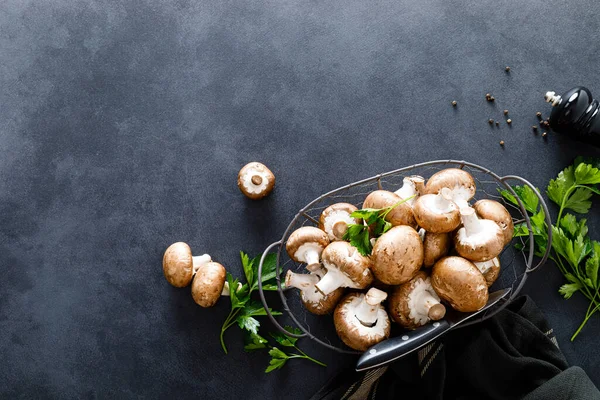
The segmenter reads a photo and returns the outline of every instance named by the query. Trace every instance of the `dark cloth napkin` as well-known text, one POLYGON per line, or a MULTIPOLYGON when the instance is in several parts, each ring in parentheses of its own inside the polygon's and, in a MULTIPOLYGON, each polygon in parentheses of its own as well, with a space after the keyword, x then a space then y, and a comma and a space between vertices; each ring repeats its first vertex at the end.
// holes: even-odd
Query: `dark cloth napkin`
POLYGON ((583 370, 578 367, 569 367, 543 314, 529 297, 524 296, 515 300, 505 309, 492 318, 480 324, 452 331, 439 340, 388 366, 361 373, 351 370, 343 372, 335 377, 313 396, 311 400, 356 399, 507 399, 544 400, 600 399, 600 393, 583 370))

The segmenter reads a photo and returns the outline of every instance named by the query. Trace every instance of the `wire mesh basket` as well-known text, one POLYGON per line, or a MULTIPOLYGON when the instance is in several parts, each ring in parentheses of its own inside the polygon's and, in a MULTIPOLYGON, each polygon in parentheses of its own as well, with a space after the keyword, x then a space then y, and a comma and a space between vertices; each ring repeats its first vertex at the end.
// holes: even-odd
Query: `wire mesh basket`
MULTIPOLYGON (((530 218, 523 204, 512 188, 509 183, 529 186, 539 198, 539 203, 545 214, 547 226, 551 226, 547 205, 535 187, 526 180, 518 176, 510 175, 501 177, 481 166, 464 161, 448 160, 439 160, 417 164, 385 173, 352 183, 329 192, 312 201, 299 211, 288 226, 281 239, 267 247, 262 256, 259 267, 259 294, 268 316, 277 329, 292 337, 307 337, 328 348, 341 353, 361 355, 361 352, 350 349, 338 338, 334 328, 332 316, 320 316, 309 313, 302 304, 298 290, 285 290, 281 277, 288 270, 305 274, 305 265, 294 261, 289 257, 285 249, 286 242, 290 234, 302 226, 317 226, 321 212, 330 205, 341 202, 351 203, 360 209, 366 196, 372 191, 380 189, 394 191, 402 186, 403 178, 413 175, 420 175, 427 179, 436 172, 448 168, 459 168, 468 171, 476 181, 477 189, 473 201, 484 199, 494 199, 504 204, 511 214, 515 224, 524 222, 529 229, 529 237, 514 238, 511 244, 507 245, 499 256, 501 263, 501 273, 489 291, 511 288, 510 295, 496 305, 458 326, 458 328, 478 323, 491 317, 502 309, 517 296, 525 283, 528 275, 536 270, 545 263, 551 247, 549 242, 546 252, 535 266, 534 263, 534 241, 530 218), (284 318, 298 327, 303 333, 295 334, 287 331, 274 317, 269 311, 269 307, 261 283, 263 258, 277 247, 277 285, 284 311, 284 318), (519 203, 519 208, 505 201, 499 193, 497 189, 507 189, 519 203), (518 239, 527 252, 517 249, 514 245, 518 239)), ((552 234, 550 230, 548 236, 550 242, 552 234)))

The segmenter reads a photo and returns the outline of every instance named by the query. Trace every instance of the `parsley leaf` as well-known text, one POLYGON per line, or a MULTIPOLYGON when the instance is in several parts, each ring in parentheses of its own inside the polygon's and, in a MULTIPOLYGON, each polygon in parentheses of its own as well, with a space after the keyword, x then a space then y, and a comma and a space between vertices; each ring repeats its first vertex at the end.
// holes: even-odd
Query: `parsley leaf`
POLYGON ((268 341, 260 335, 252 333, 248 333, 246 336, 244 349, 248 352, 257 350, 267 348, 268 341))
POLYGON ((571 284, 566 284, 562 285, 559 289, 559 293, 562 294, 565 299, 567 299, 571 298, 574 293, 581 289, 581 284, 579 283, 569 283, 571 284))
MULTIPOLYGON (((283 346, 288 347, 295 347, 296 341, 297 343, 298 338, 291 337, 279 332, 276 333, 271 333, 271 335, 277 342, 283 346)), ((289 332, 295 334, 300 334, 303 332, 299 329, 290 327, 289 325, 284 328, 289 332)))
POLYGON ((590 199, 594 193, 585 187, 579 187, 567 198, 564 204, 564 209, 570 209, 578 213, 587 213, 592 205, 590 199))
POLYGON ((573 170, 573 166, 569 166, 559 173, 557 178, 550 181, 547 190, 548 197, 559 206, 562 205, 563 200, 567 192, 575 183, 575 179, 573 170))
POLYGON ((582 185, 592 184, 596 184, 600 183, 600 170, 588 164, 582 163, 577 166, 575 172, 575 180, 577 184, 582 185))

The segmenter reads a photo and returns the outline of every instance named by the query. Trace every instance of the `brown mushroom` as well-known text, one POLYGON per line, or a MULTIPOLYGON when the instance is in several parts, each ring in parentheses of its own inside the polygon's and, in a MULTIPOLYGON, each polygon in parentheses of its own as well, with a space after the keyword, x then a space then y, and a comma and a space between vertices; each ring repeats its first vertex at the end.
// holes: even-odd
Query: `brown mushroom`
POLYGON ((491 220, 497 223, 503 232, 504 238, 504 245, 508 245, 512 240, 514 228, 512 217, 506 208, 500 203, 494 200, 484 199, 476 202, 473 206, 478 216, 483 219, 491 220))
POLYGON ((479 219, 476 214, 474 209, 470 207, 460 208, 462 222, 464 226, 458 230, 454 238, 454 242, 455 248, 459 255, 472 261, 487 261, 499 255, 503 249, 504 245, 504 235, 500 227, 493 221, 485 219, 479 219))
POLYGON ((501 265, 498 256, 490 260, 482 262, 472 262, 480 271, 483 275, 486 281, 488 287, 491 287, 495 281, 496 281, 500 274, 500 269, 501 265))
POLYGON ((448 302, 455 310, 463 312, 472 312, 481 309, 488 302, 488 287, 484 277, 474 264, 465 258, 452 256, 443 258, 437 262, 432 269, 431 282, 433 288, 441 299, 448 302))
POLYGON ((406 203, 401 203, 402 199, 395 193, 383 190, 377 190, 370 193, 366 198, 363 204, 363 208, 380 209, 388 207, 395 206, 386 216, 386 220, 394 226, 403 225, 407 225, 416 228, 417 225, 410 205, 406 203))
POLYGON ((346 287, 358 289, 364 289, 373 282, 373 276, 370 270, 370 261, 368 257, 361 255, 355 247, 344 241, 336 241, 328 245, 322 253, 322 263, 327 272, 314 287, 326 296, 338 288, 342 287, 346 287))
POLYGON ((389 313, 391 317, 395 322, 408 329, 414 329, 427 323, 431 320, 439 320, 443 318, 446 312, 444 305, 440 303, 440 299, 436 292, 433 290, 429 276, 423 271, 421 271, 409 281, 399 286, 396 286, 389 299, 388 304, 389 313))
POLYGON ((334 314, 334 323, 336 331, 341 340, 348 346, 355 350, 364 351, 370 347, 388 338, 390 334, 390 321, 384 307, 380 304, 387 297, 386 293, 375 288, 371 288, 366 295, 362 293, 351 293, 345 296, 336 307, 334 314))
POLYGON ((324 315, 332 312, 342 296, 344 292, 344 288, 339 288, 327 295, 324 295, 315 288, 315 284, 321 279, 318 273, 302 274, 298 274, 288 270, 286 275, 285 282, 285 287, 293 287, 300 290, 301 300, 306 309, 310 312, 317 315, 324 315))
POLYGON ((427 232, 421 228, 418 234, 422 237, 423 243, 424 253, 423 266, 430 267, 434 265, 437 260, 447 255, 450 249, 452 240, 450 233, 435 233, 427 232))
POLYGON ((329 238, 325 232, 315 227, 308 226, 304 226, 293 232, 289 237, 286 243, 286 249, 288 254, 294 261, 299 262, 306 263, 309 269, 314 266, 318 266, 320 257, 323 250, 329 243, 329 238))
POLYGON ((392 285, 398 285, 408 281, 417 273, 423 262, 423 244, 419 235, 414 229, 408 226, 397 226, 392 228, 377 239, 372 252, 372 258, 373 264, 371 268, 374 274, 381 282, 392 285))
POLYGON ((394 192, 397 195, 402 199, 408 199, 407 202, 412 208, 416 199, 424 190, 424 183, 425 181, 423 177, 416 175, 407 177, 403 178, 403 186, 399 189, 394 192))
POLYGON ((193 276, 201 265, 211 261, 211 257, 207 254, 199 256, 193 257, 189 245, 183 242, 177 242, 168 247, 163 256, 163 272, 165 277, 170 284, 176 287, 185 287, 189 285, 192 280, 193 276))
POLYGON ((271 170, 261 163, 257 162, 252 162, 247 164, 239 171, 237 183, 239 188, 244 195, 251 199, 256 200, 260 199, 268 195, 272 191, 275 184, 275 177, 271 170))
POLYGON ((321 213, 319 223, 319 228, 327 233, 328 236, 331 241, 342 240, 350 224, 361 224, 361 219, 356 219, 350 216, 354 211, 357 211, 357 207, 348 203, 337 203, 328 207, 321 213))
POLYGON ((464 170, 455 168, 450 168, 439 171, 430 177, 425 188, 425 193, 430 194, 435 194, 439 193, 441 189, 445 187, 450 189, 452 193, 452 200, 460 207, 466 206, 469 200, 475 195, 476 189, 475 182, 471 174, 464 170))
POLYGON ((195 302, 202 307, 210 307, 214 306, 224 291, 228 296, 229 292, 226 288, 225 290, 226 270, 221 264, 214 262, 209 262, 200 266, 193 279, 191 291, 195 302))
POLYGON ((424 228, 426 231, 434 233, 444 233, 451 232, 457 228, 461 223, 460 214, 458 207, 452 200, 452 193, 449 188, 445 187, 440 189, 439 194, 427 194, 419 197, 415 202, 413 206, 413 212, 416 220, 420 227, 424 228))

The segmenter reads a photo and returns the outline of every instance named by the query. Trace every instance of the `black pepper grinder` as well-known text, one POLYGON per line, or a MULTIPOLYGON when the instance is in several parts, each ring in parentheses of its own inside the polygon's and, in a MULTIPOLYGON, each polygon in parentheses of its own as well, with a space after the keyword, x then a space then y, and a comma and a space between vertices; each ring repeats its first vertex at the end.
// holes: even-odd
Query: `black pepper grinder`
POLYGON ((545 96, 546 101, 552 104, 553 108, 549 120, 551 129, 556 132, 570 136, 577 140, 583 141, 600 147, 600 105, 598 101, 592 98, 591 92, 586 87, 578 86, 559 96, 553 91, 547 92, 545 96))

